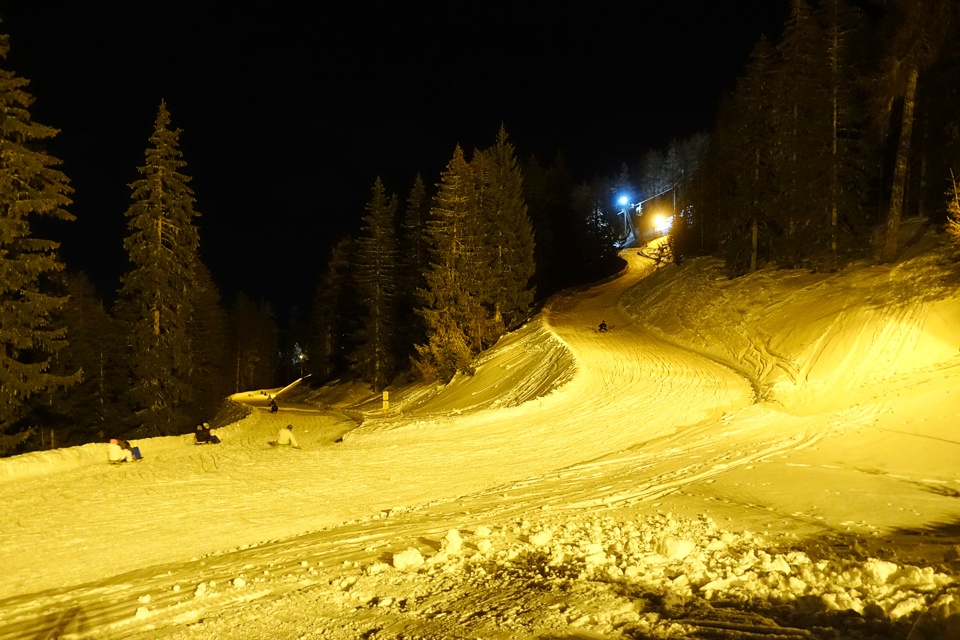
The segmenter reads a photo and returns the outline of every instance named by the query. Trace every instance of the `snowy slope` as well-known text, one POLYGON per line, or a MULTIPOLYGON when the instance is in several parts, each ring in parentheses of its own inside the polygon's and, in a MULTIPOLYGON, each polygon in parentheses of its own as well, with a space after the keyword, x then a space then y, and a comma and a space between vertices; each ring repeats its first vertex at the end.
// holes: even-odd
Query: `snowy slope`
POLYGON ((858 265, 834 275, 766 270, 731 282, 709 258, 657 269, 634 251, 625 251, 626 271, 605 284, 556 296, 539 316, 482 356, 475 377, 459 377, 445 387, 393 388, 388 409, 360 388, 343 386, 307 393, 296 386, 280 394, 280 414, 265 412, 265 396, 259 391, 234 396, 237 420, 218 430, 223 445, 197 447, 187 437, 142 440, 146 461, 121 468, 105 465, 105 444, 0 460, 0 613, 1 637, 368 638, 549 638, 714 637, 906 637, 916 622, 943 630, 955 609, 960 485, 960 397, 960 302, 947 252, 934 238, 897 266, 858 265), (275 450, 264 444, 285 424, 294 424, 302 450, 275 450), (602 318, 612 329, 604 335, 594 330, 602 318))

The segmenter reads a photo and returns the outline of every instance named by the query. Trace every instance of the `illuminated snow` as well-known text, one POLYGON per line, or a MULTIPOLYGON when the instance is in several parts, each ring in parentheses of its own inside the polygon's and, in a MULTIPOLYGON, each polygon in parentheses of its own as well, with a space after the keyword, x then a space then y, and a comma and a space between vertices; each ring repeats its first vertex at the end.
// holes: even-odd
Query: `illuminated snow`
MULTIPOLYGON (((960 614, 955 561, 940 554, 925 561, 909 549, 834 548, 843 533, 868 541, 960 520, 960 383, 960 301, 943 248, 889 266, 851 266, 838 275, 768 270, 730 282, 708 258, 654 272, 651 262, 626 249, 627 271, 605 285, 555 296, 538 317, 481 357, 475 377, 459 377, 448 385, 391 389, 389 410, 362 389, 343 385, 305 394, 298 386, 280 394, 281 413, 269 414, 259 389, 233 398, 252 412, 217 432, 224 444, 193 446, 191 435, 138 441, 146 460, 125 466, 106 465, 106 443, 0 459, 0 637, 35 636, 54 628, 83 637, 124 637, 247 638, 470 637, 683 637, 705 621, 691 613, 720 602, 786 606, 826 627, 844 610, 892 625, 912 622, 925 611, 932 626, 960 614), (265 445, 287 423, 295 423, 302 450, 277 450, 265 445), (611 331, 595 331, 603 318, 611 331)), ((719 621, 721 630, 761 623, 719 621)))

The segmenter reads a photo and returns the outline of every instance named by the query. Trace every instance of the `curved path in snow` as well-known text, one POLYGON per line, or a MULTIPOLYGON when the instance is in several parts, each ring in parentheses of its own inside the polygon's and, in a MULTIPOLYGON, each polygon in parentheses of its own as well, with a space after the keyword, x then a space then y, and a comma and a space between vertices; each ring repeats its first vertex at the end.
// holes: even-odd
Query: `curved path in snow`
MULTIPOLYGON (((83 611, 84 627, 121 637, 131 632, 130 624, 173 625, 203 614, 203 602, 189 603, 171 586, 232 579, 245 566, 278 565, 281 557, 322 559, 329 564, 381 554, 394 542, 519 516, 534 510, 563 510, 637 504, 741 466, 816 442, 823 429, 754 405, 751 382, 728 368, 657 339, 616 306, 621 295, 654 268, 648 259, 625 251, 628 267, 618 278, 584 291, 559 295, 523 337, 525 349, 535 350, 558 339, 573 356, 577 373, 547 395, 513 406, 460 411, 425 410, 373 419, 338 444, 333 441, 352 427, 341 415, 288 406, 275 416, 258 407, 250 416, 220 431, 225 443, 215 447, 188 446, 189 437, 145 442, 146 461, 123 468, 97 464, 0 484, 2 553, 0 557, 0 617, 13 637, 41 621, 52 626, 69 605, 83 611), (303 450, 273 450, 264 444, 286 422, 295 422, 303 450), (133 604, 152 594, 150 609, 177 611, 168 619, 131 620, 133 604), (603 335, 595 330, 601 318, 612 328, 603 335)), ((217 607, 241 606, 249 595, 218 602, 217 607)))

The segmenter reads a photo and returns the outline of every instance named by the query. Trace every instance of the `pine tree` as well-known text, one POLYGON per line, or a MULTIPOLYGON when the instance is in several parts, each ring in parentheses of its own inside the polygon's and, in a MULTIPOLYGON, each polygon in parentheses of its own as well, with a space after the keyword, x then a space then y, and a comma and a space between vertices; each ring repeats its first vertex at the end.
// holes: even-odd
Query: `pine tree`
POLYGON ((673 202, 673 220, 667 240, 670 255, 675 263, 679 265, 684 257, 698 254, 702 250, 699 240, 703 231, 703 207, 702 168, 709 144, 709 137, 701 132, 684 141, 671 143, 668 157, 675 158, 671 164, 675 167, 671 178, 673 202))
MULTIPOLYGON (((8 430, 21 417, 28 399, 44 391, 65 388, 76 381, 80 375, 53 373, 50 362, 67 344, 65 327, 52 322, 53 314, 65 304, 66 296, 51 287, 51 277, 64 269, 57 254, 59 243, 35 237, 31 225, 33 218, 41 216, 63 220, 74 219, 65 209, 71 204, 69 180, 57 167, 61 161, 43 151, 43 143, 56 135, 58 131, 33 121, 29 109, 34 99, 26 90, 28 81, 0 68, 0 216, 0 455, 27 438, 28 432, 8 434, 8 430)), ((8 37, 0 34, 0 58, 5 59, 9 50, 8 37)))
POLYGON ((890 48, 881 82, 884 91, 885 115, 890 116, 894 99, 901 98, 900 128, 887 221, 880 258, 884 262, 891 262, 896 259, 899 247, 899 231, 903 208, 920 73, 927 71, 937 60, 945 43, 950 43, 959 20, 957 0, 901 0, 891 3, 893 20, 897 26, 890 48))
POLYGON ((196 291, 194 310, 188 327, 191 352, 190 386, 194 391, 190 411, 191 424, 213 415, 221 402, 232 390, 229 367, 228 318, 223 307, 219 290, 208 268, 198 259, 195 265, 196 291))
POLYGON ((721 181, 725 184, 722 207, 727 213, 720 249, 730 271, 736 274, 756 271, 770 251, 763 251, 770 241, 770 213, 777 205, 778 188, 775 179, 774 151, 770 143, 774 135, 774 109, 772 87, 775 58, 774 48, 762 37, 754 48, 746 73, 738 82, 732 101, 723 107, 717 141, 723 149, 725 159, 721 181))
POLYGON ((465 159, 462 148, 458 145, 442 176, 435 205, 432 209, 427 228, 427 239, 431 257, 431 264, 425 275, 426 285, 420 292, 423 304, 420 311, 427 328, 427 344, 416 346, 418 357, 415 362, 424 377, 449 382, 457 372, 473 373, 472 361, 475 354, 475 336, 470 337, 464 327, 472 326, 484 313, 475 291, 478 233, 474 202, 475 194, 470 168, 465 159))
POLYGON ((508 141, 505 128, 501 125, 496 143, 488 152, 493 162, 490 190, 491 194, 486 204, 488 208, 482 215, 487 224, 484 236, 491 260, 491 277, 486 281, 492 286, 488 288, 488 304, 492 306, 494 326, 510 329, 528 312, 536 291, 528 285, 536 269, 534 258, 535 247, 533 231, 523 193, 523 178, 515 156, 513 145, 508 141))
POLYGON ((353 358, 356 370, 377 392, 388 386, 396 369, 396 307, 398 295, 397 282, 396 218, 397 202, 395 197, 387 195, 382 181, 378 176, 372 189, 371 199, 367 205, 358 243, 356 258, 356 281, 358 294, 365 311, 361 339, 353 358))
POLYGON ((237 391, 271 388, 275 386, 279 349, 279 331, 273 311, 268 303, 255 304, 242 290, 235 298, 230 314, 232 371, 234 379, 234 386, 237 391))
POLYGON ((403 219, 401 223, 401 241, 399 249, 399 261, 402 266, 402 279, 404 286, 413 285, 414 290, 422 281, 422 277, 428 264, 428 249, 425 239, 426 226, 430 210, 430 201, 421 174, 417 173, 405 204, 403 219))
POLYGON ((611 182, 595 179, 589 183, 583 183, 574 189, 572 197, 574 209, 577 215, 574 226, 576 233, 576 245, 572 253, 584 261, 578 284, 611 275, 622 262, 618 255, 617 244, 618 228, 615 221, 619 217, 610 207, 611 182))
POLYGON ((954 177, 950 188, 947 193, 947 219, 946 230, 954 244, 960 249, 960 186, 954 177))
POLYGON ((133 416, 131 426, 144 427, 147 433, 175 434, 187 427, 192 418, 184 412, 192 399, 190 376, 196 364, 190 341, 190 326, 199 292, 197 273, 199 234, 192 220, 199 215, 194 209, 194 196, 189 184, 190 178, 182 173, 185 164, 179 146, 179 129, 170 129, 170 116, 165 103, 161 103, 140 173, 143 177, 131 184, 132 202, 127 212, 129 234, 123 242, 132 268, 122 277, 118 300, 118 315, 126 329, 131 385, 128 397, 133 416))
POLYGON ((536 270, 533 280, 540 295, 548 295, 572 283, 576 270, 592 260, 587 257, 572 258, 576 244, 576 225, 577 215, 573 209, 571 198, 573 190, 572 179, 562 157, 558 156, 551 167, 545 167, 533 156, 523 164, 524 188, 524 198, 527 203, 535 238, 535 258, 536 270))
POLYGON ((864 104, 856 88, 858 83, 852 53, 861 21, 859 13, 843 0, 827 0, 821 5, 819 17, 824 27, 826 46, 826 94, 829 112, 829 156, 827 176, 826 201, 829 247, 826 264, 828 270, 837 270, 841 264, 842 237, 841 228, 847 228, 854 232, 860 222, 861 196, 867 190, 865 185, 866 149, 863 119, 864 104))
POLYGON ((325 382, 346 371, 349 365, 349 353, 354 349, 354 337, 359 329, 358 320, 362 313, 355 291, 354 276, 355 264, 352 258, 355 252, 356 241, 349 236, 342 239, 333 247, 325 272, 319 282, 312 303, 307 344, 308 368, 319 382, 325 382))
POLYGON ((469 298, 477 307, 477 311, 464 318, 461 326, 467 338, 471 352, 476 355, 496 342, 503 332, 503 322, 496 318, 494 308, 498 276, 496 248, 499 243, 494 239, 495 229, 495 189, 493 185, 493 176, 495 172, 495 159, 489 151, 477 150, 468 164, 468 168, 472 186, 472 197, 469 202, 463 228, 475 239, 464 246, 467 250, 460 262, 460 281, 469 298))
POLYGON ((797 267, 811 255, 824 249, 828 228, 826 219, 828 179, 830 108, 826 91, 830 80, 824 73, 828 68, 823 45, 824 37, 805 0, 792 0, 790 13, 778 51, 780 55, 773 84, 768 91, 773 104, 773 168, 779 192, 771 218, 777 223, 779 233, 775 236, 774 255, 779 265, 790 268, 797 267))
POLYGON ((424 275, 429 263, 429 252, 425 237, 430 208, 430 200, 421 176, 418 172, 405 204, 399 235, 398 256, 399 271, 398 276, 399 299, 397 304, 398 346, 403 361, 414 353, 413 345, 420 343, 425 339, 425 331, 421 317, 414 312, 418 305, 417 290, 425 287, 424 275))
POLYGON ((294 304, 288 312, 286 329, 281 332, 281 363, 279 369, 279 380, 284 381, 294 380, 306 377, 309 372, 309 356, 306 345, 308 338, 307 322, 304 318, 299 305, 294 304))
POLYGON ((111 374, 118 355, 116 342, 103 337, 117 335, 116 324, 108 313, 96 288, 84 273, 63 273, 64 290, 69 297, 57 316, 69 330, 70 342, 57 356, 54 369, 61 372, 81 372, 82 376, 78 383, 62 392, 51 392, 38 395, 31 416, 55 433, 48 438, 58 447, 63 447, 104 440, 106 425, 114 423, 118 415, 115 399, 120 382, 111 374))

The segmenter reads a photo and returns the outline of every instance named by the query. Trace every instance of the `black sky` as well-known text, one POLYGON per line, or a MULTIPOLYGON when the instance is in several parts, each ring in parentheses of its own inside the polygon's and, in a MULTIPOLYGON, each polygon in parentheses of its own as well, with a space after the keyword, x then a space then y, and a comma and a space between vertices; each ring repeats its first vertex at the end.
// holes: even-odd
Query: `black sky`
POLYGON ((62 130, 51 146, 75 188, 73 212, 78 218, 59 232, 68 268, 86 271, 109 299, 126 264, 122 244, 131 182, 137 178, 160 101, 165 100, 177 128, 200 214, 201 252, 228 303, 241 288, 253 298, 269 300, 283 318, 294 303, 305 312, 334 241, 356 229, 376 176, 404 199, 418 170, 433 185, 458 143, 467 151, 491 144, 502 121, 520 156, 535 155, 547 162, 561 150, 580 179, 616 173, 621 163, 639 159, 648 150, 711 127, 721 95, 732 87, 761 33, 776 40, 786 17, 788 0, 720 1, 715 0, 609 1, 516 0, 475 3, 356 3, 345 6, 278 2, 235 3, 216 0, 0 0, 1 30, 10 36, 11 51, 4 66, 31 81, 34 120, 62 130))

